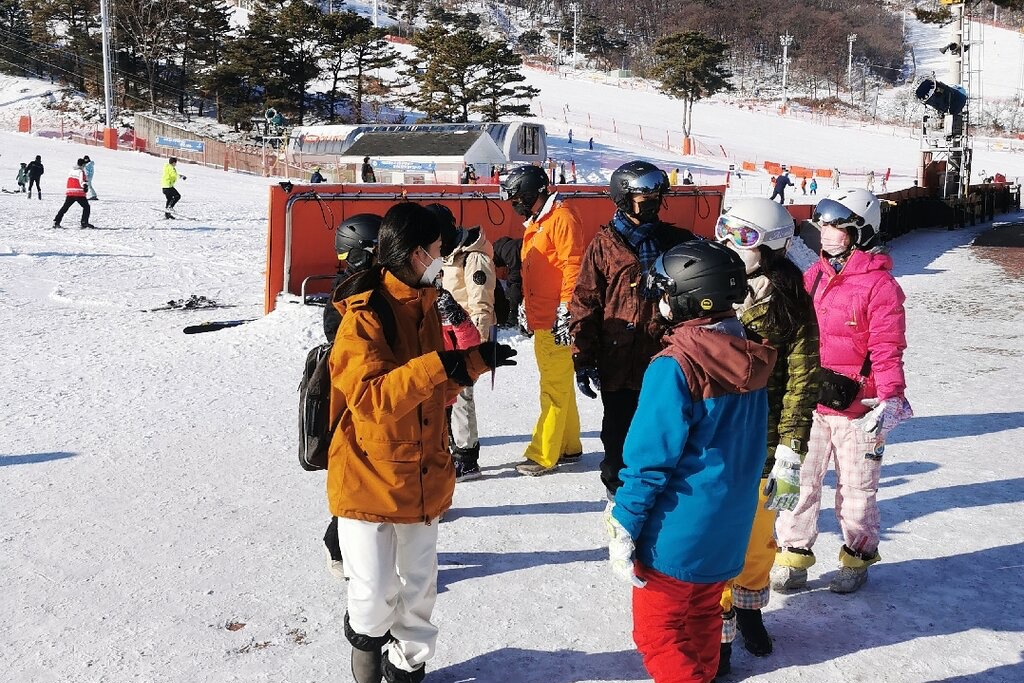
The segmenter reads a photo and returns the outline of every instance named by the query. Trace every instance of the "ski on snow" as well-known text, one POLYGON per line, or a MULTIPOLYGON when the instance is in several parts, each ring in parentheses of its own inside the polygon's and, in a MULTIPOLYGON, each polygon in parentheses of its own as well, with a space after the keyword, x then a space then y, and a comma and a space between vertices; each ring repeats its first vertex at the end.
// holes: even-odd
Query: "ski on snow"
POLYGON ((231 308, 236 306, 232 304, 224 304, 200 295, 192 295, 186 299, 170 300, 165 305, 149 309, 143 309, 143 312, 153 312, 171 310, 189 311, 226 308, 231 308))

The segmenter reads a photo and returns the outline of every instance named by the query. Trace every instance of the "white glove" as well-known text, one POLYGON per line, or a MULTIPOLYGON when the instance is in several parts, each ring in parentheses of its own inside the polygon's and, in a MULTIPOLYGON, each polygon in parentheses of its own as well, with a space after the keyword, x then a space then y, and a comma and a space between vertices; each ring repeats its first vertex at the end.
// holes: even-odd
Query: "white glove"
POLYGON ((776 448, 774 456, 775 461, 763 493, 769 497, 764 509, 771 510, 785 510, 790 511, 796 508, 800 494, 800 470, 802 462, 802 457, 790 447, 780 443, 776 448))
POLYGON ((634 560, 635 546, 633 540, 629 534, 616 519, 612 516, 611 512, 615 505, 611 501, 606 508, 604 516, 606 528, 609 538, 609 552, 611 568, 614 574, 621 579, 636 588, 643 588, 647 585, 645 581, 637 577, 634 571, 634 560))
POLYGON ((884 440, 892 430, 900 424, 913 416, 913 410, 904 397, 895 397, 880 401, 876 398, 863 399, 861 403, 871 409, 868 413, 859 418, 852 420, 853 425, 867 433, 876 435, 884 440))

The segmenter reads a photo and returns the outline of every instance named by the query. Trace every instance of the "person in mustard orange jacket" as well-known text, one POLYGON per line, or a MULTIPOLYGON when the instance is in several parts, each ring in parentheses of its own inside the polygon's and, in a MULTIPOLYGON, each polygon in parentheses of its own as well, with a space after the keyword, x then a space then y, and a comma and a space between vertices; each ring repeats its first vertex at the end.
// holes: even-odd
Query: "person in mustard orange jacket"
POLYGON ((552 472, 559 463, 577 462, 582 454, 569 329, 570 316, 568 308, 580 269, 584 247, 584 241, 580 219, 572 209, 564 204, 557 193, 549 194, 547 174, 538 166, 522 166, 512 170, 504 179, 500 188, 502 198, 511 202, 513 209, 526 218, 522 250, 523 302, 520 327, 534 332, 534 348, 540 374, 541 412, 525 455, 527 461, 515 467, 520 474, 535 476, 552 472))
POLYGON ((444 351, 434 283, 440 271, 440 229, 433 215, 421 205, 403 202, 392 207, 383 218, 378 237, 377 265, 346 280, 333 300, 342 318, 330 356, 332 424, 337 424, 329 450, 327 492, 331 513, 338 518, 338 534, 348 585, 344 630, 352 649, 352 673, 357 683, 380 683, 382 675, 391 683, 411 683, 423 680, 425 662, 433 656, 438 630, 430 620, 437 593, 437 520, 451 505, 456 473, 447 449, 446 403, 485 372, 499 365, 514 365, 512 347, 489 342, 469 350, 444 351), (390 325, 378 318, 369 299, 379 295, 394 314, 390 325))

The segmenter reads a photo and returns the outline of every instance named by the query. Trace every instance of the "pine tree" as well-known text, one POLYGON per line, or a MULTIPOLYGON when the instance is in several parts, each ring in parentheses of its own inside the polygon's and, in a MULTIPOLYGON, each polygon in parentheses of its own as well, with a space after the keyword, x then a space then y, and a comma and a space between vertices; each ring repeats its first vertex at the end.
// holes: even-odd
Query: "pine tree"
MULTIPOLYGON (((181 65, 179 75, 179 112, 187 113, 189 95, 209 72, 219 64, 232 31, 227 4, 222 0, 192 0, 180 6, 183 10, 180 19, 181 32, 179 36, 181 65)), ((203 116, 203 101, 200 97, 198 115, 203 116)))
POLYGON ((31 28, 29 24, 29 18, 20 0, 0 0, 0 49, 0 69, 22 75, 38 75, 32 57, 34 50, 31 45, 31 28))
POLYGON ((483 72, 474 85, 474 90, 477 100, 472 109, 483 116, 484 121, 499 121, 504 116, 530 116, 530 99, 536 97, 540 92, 536 87, 521 84, 525 81, 525 76, 521 73, 522 61, 521 57, 510 49, 506 43, 499 41, 489 42, 479 56, 483 72))
POLYGON ((733 89, 728 81, 732 75, 725 65, 729 48, 726 43, 696 31, 675 33, 659 39, 655 45, 654 53, 658 61, 651 73, 660 83, 661 92, 683 100, 683 116, 682 125, 685 137, 690 137, 692 126, 692 110, 695 102, 718 92, 733 89))
MULTIPOLYGON (((341 12, 325 16, 321 26, 322 32, 323 55, 326 65, 325 72, 331 76, 331 87, 327 94, 327 110, 330 122, 334 122, 337 116, 336 110, 339 99, 339 91, 342 83, 352 100, 352 119, 358 123, 364 122, 364 100, 371 82, 373 71, 393 67, 398 62, 398 54, 385 39, 386 33, 383 29, 375 28, 369 20, 352 12, 341 12)), ((376 94, 387 91, 387 84, 382 81, 373 85, 376 94)))

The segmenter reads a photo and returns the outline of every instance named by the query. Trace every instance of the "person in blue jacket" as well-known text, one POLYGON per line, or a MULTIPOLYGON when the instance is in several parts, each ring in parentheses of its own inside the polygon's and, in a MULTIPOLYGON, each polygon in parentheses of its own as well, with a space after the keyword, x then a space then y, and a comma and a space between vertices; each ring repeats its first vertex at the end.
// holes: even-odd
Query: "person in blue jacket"
POLYGON ((687 681, 710 683, 717 673, 722 619, 719 601, 727 581, 740 572, 752 526, 765 453, 768 410, 766 385, 777 356, 774 348, 748 339, 732 308, 748 294, 745 267, 739 256, 721 244, 695 239, 673 247, 659 258, 646 281, 663 292, 658 311, 671 325, 662 341, 665 349, 653 359, 644 376, 637 409, 625 442, 620 486, 606 512, 612 571, 633 586, 633 638, 655 683, 687 681))
POLYGON ((770 199, 774 201, 777 196, 779 199, 779 204, 785 204, 785 193, 786 187, 795 185, 789 177, 789 171, 785 171, 775 179, 774 184, 773 192, 770 199))

